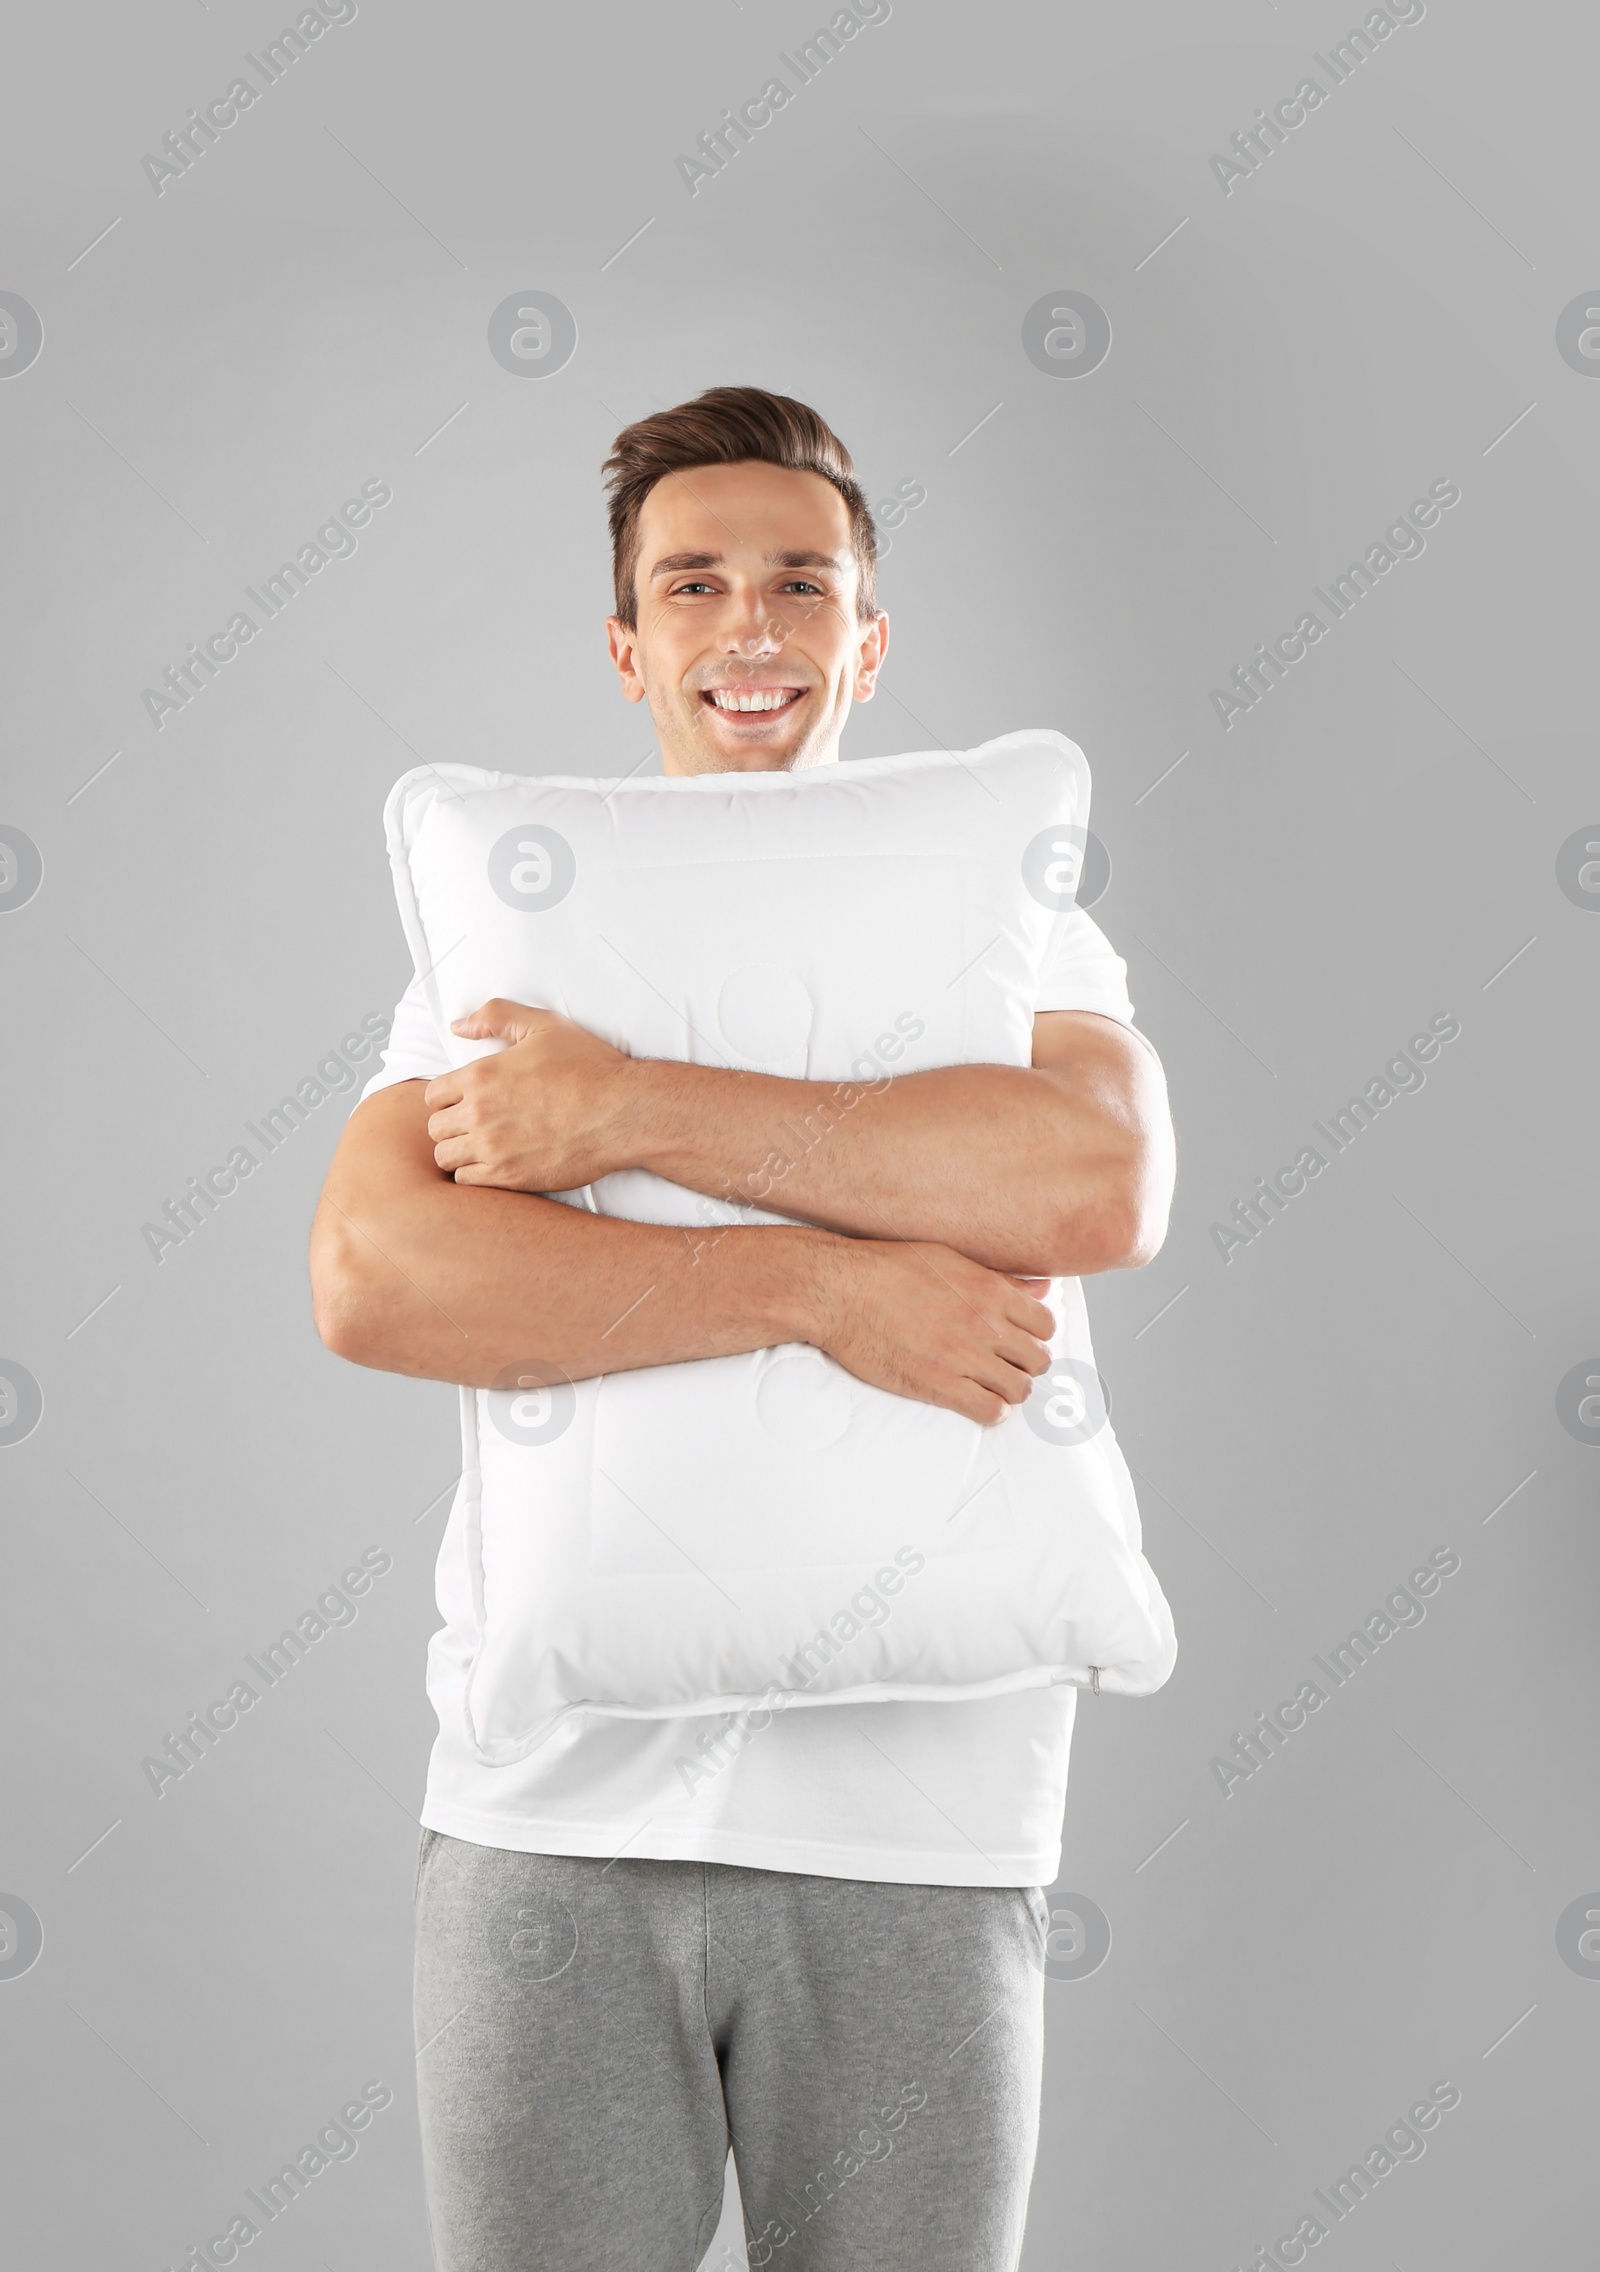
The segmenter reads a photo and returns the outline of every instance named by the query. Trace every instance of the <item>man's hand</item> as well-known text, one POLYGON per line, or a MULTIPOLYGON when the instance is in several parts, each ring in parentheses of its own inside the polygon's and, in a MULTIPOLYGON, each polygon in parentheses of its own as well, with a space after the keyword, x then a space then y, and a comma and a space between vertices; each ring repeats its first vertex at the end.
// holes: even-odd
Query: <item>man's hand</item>
POLYGON ((500 1039, 509 1047, 429 1082, 423 1092, 436 1165, 459 1183, 541 1193, 573 1190, 634 1162, 627 1137, 632 1059, 560 1013, 495 998, 452 1024, 452 1031, 468 1040, 500 1039))
POLYGON ((812 1253, 815 1318, 808 1338, 859 1379, 897 1394, 947 1408, 991 1425, 1028 1397, 1035 1378, 1047 1370, 1055 1317, 1038 1297, 1049 1281, 997 1273, 937 1242, 833 1238, 818 1242, 812 1253))

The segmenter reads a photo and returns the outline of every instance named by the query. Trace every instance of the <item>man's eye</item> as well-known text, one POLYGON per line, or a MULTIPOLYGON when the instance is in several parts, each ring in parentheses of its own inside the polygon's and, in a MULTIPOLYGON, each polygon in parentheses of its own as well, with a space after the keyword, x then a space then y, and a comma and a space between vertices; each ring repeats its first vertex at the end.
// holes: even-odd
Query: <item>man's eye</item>
POLYGON ((821 587, 807 579, 793 579, 785 584, 784 589, 790 591, 797 591, 802 590, 807 593, 819 597, 823 596, 821 587))
POLYGON ((699 581, 695 581, 674 587, 674 596, 680 596, 687 593, 696 592, 709 592, 712 588, 709 584, 699 581))

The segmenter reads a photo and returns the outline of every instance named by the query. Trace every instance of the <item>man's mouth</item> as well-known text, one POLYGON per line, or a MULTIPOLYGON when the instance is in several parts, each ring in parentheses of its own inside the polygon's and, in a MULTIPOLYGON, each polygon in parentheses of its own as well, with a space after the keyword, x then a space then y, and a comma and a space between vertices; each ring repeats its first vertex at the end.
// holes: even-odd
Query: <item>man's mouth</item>
POLYGON ((753 686, 749 687, 718 687, 702 690, 701 701, 724 715, 762 714, 768 715, 784 711, 800 700, 804 690, 793 686, 753 686))

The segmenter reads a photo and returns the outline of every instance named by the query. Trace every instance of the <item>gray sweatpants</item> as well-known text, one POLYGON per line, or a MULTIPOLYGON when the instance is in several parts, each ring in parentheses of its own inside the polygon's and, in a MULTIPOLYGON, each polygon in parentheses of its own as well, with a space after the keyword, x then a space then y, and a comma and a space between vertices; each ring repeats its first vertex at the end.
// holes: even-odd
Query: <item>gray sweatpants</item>
POLYGON ((478 1845, 423 1831, 416 1890, 415 2016, 425 2177, 438 2272, 694 2272, 719 2223, 727 2146, 734 2147, 751 2264, 785 2272, 1011 2272, 1018 2260, 1038 2129, 1046 1907, 1039 1889, 888 1884, 685 1861, 554 1857, 478 1845))

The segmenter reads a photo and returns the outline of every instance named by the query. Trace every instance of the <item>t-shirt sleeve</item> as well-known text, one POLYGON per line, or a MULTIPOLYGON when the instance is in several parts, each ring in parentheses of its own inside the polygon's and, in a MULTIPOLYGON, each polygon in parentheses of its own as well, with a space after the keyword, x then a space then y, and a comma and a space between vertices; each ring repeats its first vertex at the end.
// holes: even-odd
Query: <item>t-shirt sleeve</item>
POLYGON ((355 1100, 358 1104, 385 1087, 410 1079, 430 1080, 450 1071, 451 1061, 428 1004, 422 981, 414 978, 397 1006, 390 1035, 379 1066, 355 1100))
POLYGON ((1074 905, 1056 915, 1039 982, 1035 1011, 1064 1010, 1091 1011, 1132 1025, 1135 1013, 1127 989, 1127 966, 1089 914, 1074 905))

